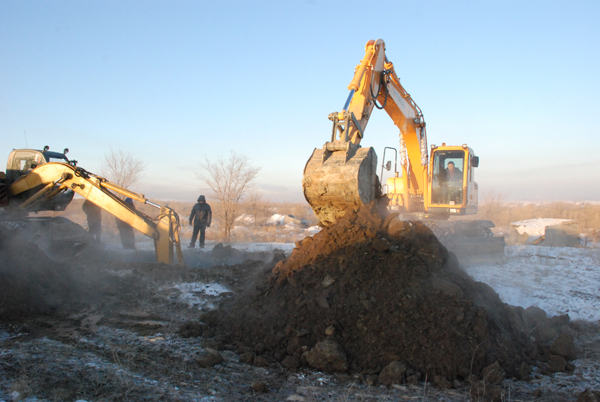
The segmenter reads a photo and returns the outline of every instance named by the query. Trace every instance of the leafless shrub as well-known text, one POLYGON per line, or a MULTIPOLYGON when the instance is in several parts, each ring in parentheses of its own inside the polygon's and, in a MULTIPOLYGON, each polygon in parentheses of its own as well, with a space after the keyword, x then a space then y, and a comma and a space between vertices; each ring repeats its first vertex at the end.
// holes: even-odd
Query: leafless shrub
POLYGON ((110 153, 104 156, 102 168, 102 175, 114 183, 120 186, 128 189, 140 181, 147 164, 142 160, 134 157, 131 153, 127 153, 121 150, 115 151, 111 149, 110 153))
POLYGON ((256 226, 260 224, 273 213, 273 204, 263 198, 261 194, 257 191, 250 191, 245 199, 245 200, 241 206, 241 211, 246 214, 252 216, 253 220, 253 225, 256 226))
POLYGON ((228 159, 220 158, 213 162, 207 158, 200 165, 203 171, 196 173, 197 178, 206 184, 214 194, 221 204, 221 209, 217 212, 220 216, 225 240, 229 240, 233 225, 238 213, 238 204, 256 177, 260 169, 251 165, 249 159, 245 156, 237 154, 232 150, 228 159))

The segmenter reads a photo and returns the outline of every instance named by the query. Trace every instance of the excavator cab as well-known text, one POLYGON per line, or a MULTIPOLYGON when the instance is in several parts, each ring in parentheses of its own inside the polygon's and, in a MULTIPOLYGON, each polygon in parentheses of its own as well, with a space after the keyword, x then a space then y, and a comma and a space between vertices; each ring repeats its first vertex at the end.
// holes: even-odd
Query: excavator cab
POLYGON ((428 182, 429 196, 426 200, 426 209, 428 214, 445 215, 469 215, 477 213, 478 186, 474 179, 474 168, 478 166, 479 158, 473 154, 473 150, 465 145, 459 146, 448 146, 444 144, 440 147, 432 146, 428 182))
MULTIPOLYGON (((9 186, 38 167, 47 163, 62 163, 75 166, 77 162, 69 160, 66 156, 68 149, 66 149, 61 153, 49 151, 49 147, 45 146, 43 150, 27 149, 18 149, 14 150, 9 154, 5 178, 5 184, 9 186)), ((31 211, 61 211, 65 210, 72 200, 75 194, 72 189, 64 189, 51 198, 38 202, 31 209, 31 211)), ((14 196, 15 201, 24 200, 36 193, 41 188, 33 188, 18 196, 14 196)))

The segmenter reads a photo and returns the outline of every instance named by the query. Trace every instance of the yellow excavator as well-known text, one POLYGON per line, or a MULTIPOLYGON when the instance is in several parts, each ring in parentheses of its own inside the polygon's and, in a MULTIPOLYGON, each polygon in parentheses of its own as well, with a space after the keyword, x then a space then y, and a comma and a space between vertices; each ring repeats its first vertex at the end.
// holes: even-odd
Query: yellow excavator
POLYGON ((68 148, 62 153, 52 152, 46 146, 43 151, 31 149, 23 149, 13 150, 9 156, 6 174, 0 174, 0 206, 9 214, 14 214, 42 211, 60 211, 65 209, 76 193, 154 240, 157 261, 163 263, 185 265, 179 237, 180 223, 178 214, 172 209, 152 203, 142 194, 132 192, 84 169, 77 166, 77 161, 69 160, 66 156, 68 148), (160 213, 154 218, 132 208, 119 198, 118 194, 157 208, 160 213))
MULTIPOLYGON (((333 123, 331 138, 321 149, 315 149, 305 167, 303 178, 303 188, 305 197, 323 226, 328 226, 342 216, 348 208, 356 209, 372 201, 383 193, 388 196, 390 209, 398 211, 405 219, 420 219, 428 222, 440 239, 466 235, 477 243, 476 237, 491 238, 482 240, 488 244, 493 236, 490 229, 494 224, 488 221, 478 221, 451 223, 447 221, 450 216, 472 215, 477 213, 478 195, 478 186, 474 179, 474 170, 479 164, 479 158, 468 145, 447 146, 444 142, 441 146, 432 145, 428 150, 426 127, 422 111, 401 84, 392 64, 386 57, 384 41, 380 39, 367 41, 365 56, 355 70, 354 76, 348 87, 350 92, 341 112, 330 113, 329 118, 333 123), (360 146, 373 108, 384 109, 401 132, 399 149, 386 147, 383 154, 389 149, 396 151, 396 163, 402 168, 382 186, 377 176, 377 155, 372 147, 364 148, 360 146)), ((487 249, 488 254, 499 256, 504 253, 504 237, 487 249)), ((381 178, 384 166, 389 172, 391 168, 391 159, 382 167, 381 178)))

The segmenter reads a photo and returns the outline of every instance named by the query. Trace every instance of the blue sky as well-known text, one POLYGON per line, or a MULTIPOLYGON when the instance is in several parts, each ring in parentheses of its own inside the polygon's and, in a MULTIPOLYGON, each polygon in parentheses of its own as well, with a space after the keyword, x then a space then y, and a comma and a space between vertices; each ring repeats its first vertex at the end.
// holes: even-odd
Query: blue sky
MULTIPOLYGON (((600 200, 600 162, 597 156, 600 145, 600 78, 600 1, 383 1, 370 3, 355 1, 12 1, 0 1, 0 157, 4 161, 13 148, 69 148, 82 167, 100 174, 103 156, 115 148, 133 153, 148 162, 143 181, 133 189, 162 200, 194 200, 203 189, 195 176, 200 160, 227 157, 231 149, 250 158, 254 165, 262 167, 255 186, 266 198, 275 201, 303 201, 301 182, 303 168, 314 147, 320 148, 330 137, 329 113, 341 110, 348 93, 347 87, 370 39, 385 39, 388 55, 404 85, 425 114, 430 144, 469 144, 481 158, 476 177, 482 193, 497 192, 512 200, 600 200)), ((385 146, 398 146, 398 132, 385 112, 375 110, 361 145, 374 147, 380 157, 385 146)))

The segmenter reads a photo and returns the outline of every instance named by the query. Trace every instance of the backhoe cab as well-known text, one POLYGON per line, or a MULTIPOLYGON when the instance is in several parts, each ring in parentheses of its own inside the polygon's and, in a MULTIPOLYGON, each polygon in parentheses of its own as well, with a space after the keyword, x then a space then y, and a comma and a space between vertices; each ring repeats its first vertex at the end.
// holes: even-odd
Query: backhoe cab
MULTIPOLYGON (((66 147, 62 153, 54 152, 50 151, 48 146, 45 146, 43 150, 25 149, 20 149, 14 150, 9 154, 5 178, 5 185, 9 186, 21 177, 26 175, 33 169, 45 163, 54 162, 65 163, 73 166, 77 166, 77 161, 68 159, 66 155, 70 150, 66 147)), ((43 202, 39 202, 35 204, 35 211, 63 211, 69 204, 75 194, 73 190, 67 189, 59 194, 43 202)), ((4 203, 8 204, 8 199, 4 198, 4 203)), ((21 198, 26 197, 28 193, 21 195, 21 198)), ((29 193, 33 194, 35 190, 31 189, 29 193)))
MULTIPOLYGON (((431 217, 443 219, 453 215, 470 215, 478 213, 478 186, 474 179, 474 170, 479 164, 479 157, 474 155, 473 150, 465 145, 459 146, 447 146, 443 144, 439 146, 432 145, 431 151, 428 181, 423 198, 411 193, 409 186, 410 181, 399 176, 399 172, 395 171, 395 177, 388 178, 381 191, 390 199, 389 208, 400 213, 422 213, 424 217, 431 217)), ((380 176, 383 177, 383 165, 380 176)))

